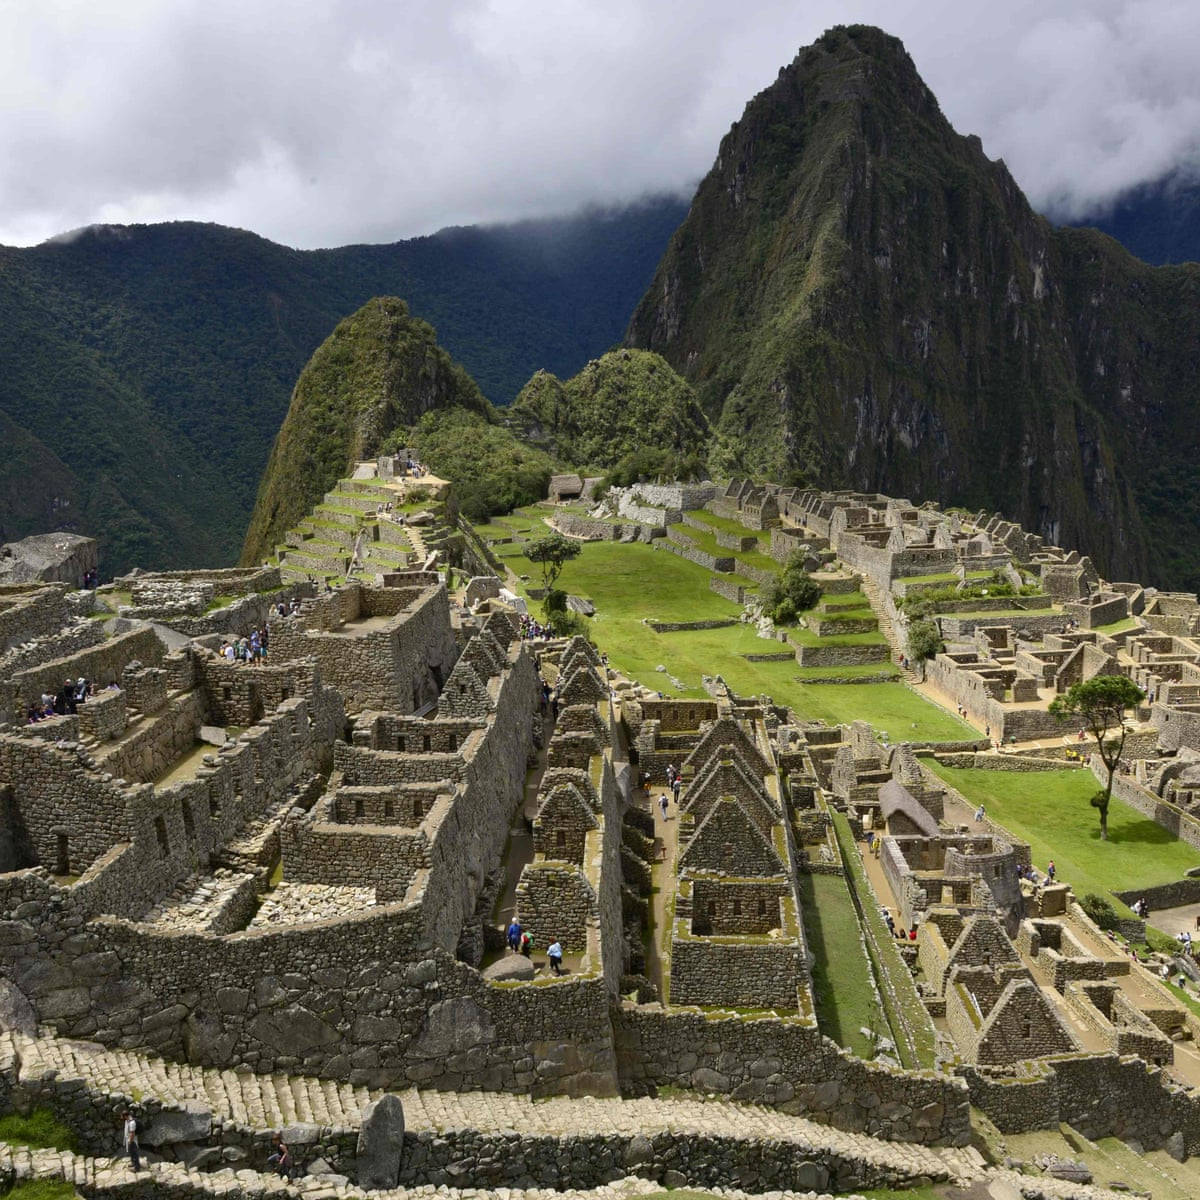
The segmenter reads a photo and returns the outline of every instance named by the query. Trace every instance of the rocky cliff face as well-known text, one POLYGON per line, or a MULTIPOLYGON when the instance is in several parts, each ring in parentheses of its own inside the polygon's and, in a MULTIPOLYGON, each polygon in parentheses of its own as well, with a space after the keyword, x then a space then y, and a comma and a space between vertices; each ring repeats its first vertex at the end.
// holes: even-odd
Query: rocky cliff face
POLYGON ((1142 577, 1169 586, 1200 586, 1197 395, 1194 365, 1200 354, 1200 268, 1145 266, 1095 230, 1057 230, 1031 210, 1003 163, 987 160, 978 139, 955 134, 899 42, 873 28, 833 29, 781 71, 727 135, 630 326, 628 344, 657 351, 690 380, 717 430, 711 455, 715 468, 997 509, 1057 542, 1089 551, 1111 578, 1142 577))
POLYGON ((470 376, 439 347, 432 326, 411 316, 403 300, 384 296, 370 301, 354 314, 341 322, 313 355, 296 384, 286 417, 274 444, 245 541, 242 562, 252 563, 269 553, 283 532, 298 522, 339 479, 350 474, 355 461, 373 457, 390 432, 414 425, 426 412, 458 408, 490 416, 491 408, 470 376))

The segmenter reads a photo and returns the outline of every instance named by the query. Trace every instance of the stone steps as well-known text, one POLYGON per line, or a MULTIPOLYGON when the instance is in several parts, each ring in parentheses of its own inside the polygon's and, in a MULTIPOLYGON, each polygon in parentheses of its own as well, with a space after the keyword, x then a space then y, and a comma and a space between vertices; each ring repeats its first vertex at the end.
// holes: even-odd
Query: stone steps
MULTIPOLYGON (((963 1184, 1000 1182, 1013 1189, 1064 1199, 1116 1200, 1117 1192, 987 1167, 976 1149, 934 1149, 913 1144, 883 1142, 865 1135, 838 1130, 761 1106, 697 1098, 617 1099, 553 1097, 541 1100, 505 1093, 460 1093, 401 1091, 407 1130, 416 1136, 471 1132, 486 1136, 546 1138, 651 1137, 661 1133, 697 1137, 744 1138, 751 1142, 783 1143, 813 1153, 963 1184)), ((22 1082, 54 1073, 59 1084, 120 1098, 135 1096, 175 1107, 188 1100, 205 1100, 217 1119, 260 1130, 311 1123, 336 1132, 356 1130, 364 1107, 379 1094, 341 1082, 281 1074, 261 1075, 168 1062, 129 1051, 108 1051, 91 1044, 43 1036, 0 1035, 0 1057, 10 1044, 20 1058, 22 1082)), ((0 1178, 64 1178, 89 1187, 107 1178, 127 1189, 135 1181, 125 1160, 89 1159, 60 1152, 15 1150, 0 1143, 0 1178)), ((190 1172, 174 1162, 150 1166, 151 1176, 212 1195, 266 1191, 282 1196, 301 1191, 312 1200, 319 1178, 292 1185, 249 1171, 190 1172)), ((338 1185, 337 1194, 362 1195, 350 1185, 338 1185)))
MULTIPOLYGON (((401 1093, 407 1128, 415 1133, 467 1130, 491 1133, 518 1129, 524 1136, 573 1137, 612 1135, 630 1137, 672 1131, 704 1136, 736 1137, 741 1129, 755 1140, 774 1139, 868 1163, 905 1166, 936 1178, 971 1179, 980 1176, 980 1162, 974 1150, 932 1149, 912 1144, 883 1142, 863 1134, 841 1131, 762 1106, 688 1098, 619 1100, 615 1099, 554 1097, 538 1100, 506 1093, 419 1092, 413 1089, 401 1093)), ((55 1072, 60 1082, 77 1080, 90 1091, 126 1096, 151 1097, 171 1108, 202 1097, 210 1103, 215 1117, 261 1130, 302 1122, 343 1129, 356 1129, 365 1106, 381 1093, 308 1077, 238 1073, 169 1062, 128 1051, 107 1051, 90 1044, 42 1036, 34 1038, 13 1035, 24 1081, 55 1072)))
POLYGON ((871 577, 865 574, 862 576, 861 589, 877 618, 879 631, 885 638, 890 648, 892 662, 899 666, 904 649, 900 635, 895 624, 887 612, 882 591, 871 577))

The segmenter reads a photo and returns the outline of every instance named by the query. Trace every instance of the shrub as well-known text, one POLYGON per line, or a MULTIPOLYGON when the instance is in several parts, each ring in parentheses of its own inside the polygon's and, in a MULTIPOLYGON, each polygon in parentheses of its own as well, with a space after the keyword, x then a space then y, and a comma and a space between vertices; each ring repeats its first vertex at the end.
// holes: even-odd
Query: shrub
POLYGON ((1087 893, 1080 901, 1080 906, 1089 918, 1100 928, 1106 930, 1115 930, 1118 926, 1118 917, 1110 901, 1096 893, 1087 893))

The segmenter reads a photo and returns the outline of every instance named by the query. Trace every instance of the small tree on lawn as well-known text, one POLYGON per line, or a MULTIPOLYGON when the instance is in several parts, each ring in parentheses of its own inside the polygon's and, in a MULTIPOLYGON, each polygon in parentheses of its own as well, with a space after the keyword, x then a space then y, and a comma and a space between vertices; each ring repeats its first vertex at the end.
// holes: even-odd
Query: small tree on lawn
POLYGON ((530 543, 526 551, 526 556, 529 560, 541 566, 543 582, 547 592, 554 591, 554 586, 566 563, 580 555, 582 544, 557 534, 551 534, 530 543))
POLYGON ((926 679, 926 663, 943 650, 942 636, 936 621, 927 619, 912 622, 909 627, 907 643, 908 653, 910 660, 921 664, 921 681, 926 679))
POLYGON ((543 602, 543 611, 549 626, 553 629, 566 611, 566 595, 554 587, 566 563, 581 554, 582 544, 557 534, 552 534, 532 542, 526 550, 526 557, 541 566, 546 592, 543 602))
POLYGON ((1078 719, 1096 741, 1098 752, 1107 772, 1106 786, 1091 797, 1091 805, 1099 810, 1101 839, 1108 840, 1107 818, 1115 773, 1128 731, 1124 723, 1125 710, 1137 705, 1144 697, 1142 690, 1124 675, 1102 675, 1071 686, 1065 694, 1056 698, 1050 705, 1050 712, 1062 721, 1078 719), (1120 730, 1119 737, 1105 740, 1110 730, 1120 730))

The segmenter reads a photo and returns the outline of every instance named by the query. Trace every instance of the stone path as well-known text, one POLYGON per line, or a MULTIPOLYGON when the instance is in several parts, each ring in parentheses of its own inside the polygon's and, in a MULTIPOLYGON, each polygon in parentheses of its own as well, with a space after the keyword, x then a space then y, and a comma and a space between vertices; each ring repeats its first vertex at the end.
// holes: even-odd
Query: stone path
POLYGON ((141 919, 142 923, 164 929, 185 930, 206 930, 212 928, 224 908, 253 877, 249 874, 219 867, 211 875, 199 876, 193 875, 180 882, 168 896, 148 911, 141 919))
MULTIPOLYGON (((696 1098, 618 1099, 553 1097, 536 1101, 526 1096, 503 1093, 418 1091, 412 1089, 398 1093, 404 1105, 406 1128, 413 1133, 470 1130, 486 1134, 516 1131, 527 1137, 651 1136, 657 1132, 786 1142, 812 1151, 942 1179, 969 1181, 983 1177, 983 1160, 974 1149, 929 1148, 914 1144, 890 1142, 840 1130, 762 1106, 696 1098)), ((357 1129, 363 1108, 381 1093, 335 1081, 300 1076, 258 1075, 175 1063, 125 1051, 107 1051, 92 1044, 43 1036, 2 1035, 11 1040, 20 1060, 20 1078, 28 1082, 54 1071, 60 1081, 78 1080, 91 1092, 152 1097, 170 1108, 198 1100, 209 1105, 215 1118, 262 1130, 309 1123, 343 1131, 357 1129)))
MULTIPOLYGON (((202 1200, 209 1198, 272 1197, 305 1200, 364 1199, 395 1200, 434 1195, 451 1200, 467 1200, 499 1196, 503 1200, 559 1200, 572 1196, 603 1200, 659 1193, 663 1184, 633 1176, 591 1190, 538 1188, 521 1191, 506 1188, 494 1190, 427 1186, 368 1192, 333 1178, 310 1175, 292 1183, 254 1170, 227 1168, 212 1172, 192 1171, 177 1163, 158 1162, 135 1173, 124 1158, 88 1157, 58 1150, 34 1150, 0 1143, 0 1184, 38 1180, 64 1180, 89 1197, 133 1197, 149 1193, 202 1200)), ((1042 1196, 1063 1200, 1122 1200, 1123 1193, 1041 1177, 1033 1178, 1006 1170, 977 1172, 974 1181, 986 1188, 969 1194, 996 1197, 1042 1196)), ((746 1192, 705 1186, 703 1191, 731 1200, 750 1200, 746 1192)), ((762 1200, 800 1200, 800 1192, 772 1191, 762 1195, 762 1200)), ((804 1200, 833 1200, 826 1193, 803 1192, 804 1200)), ((843 1195, 841 1200, 861 1200, 861 1197, 843 1195)))
POLYGON ((263 897, 260 907, 247 928, 255 929, 275 925, 292 925, 358 914, 376 904, 375 887, 365 887, 311 884, 285 881, 280 883, 263 897))

